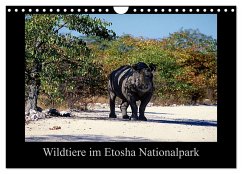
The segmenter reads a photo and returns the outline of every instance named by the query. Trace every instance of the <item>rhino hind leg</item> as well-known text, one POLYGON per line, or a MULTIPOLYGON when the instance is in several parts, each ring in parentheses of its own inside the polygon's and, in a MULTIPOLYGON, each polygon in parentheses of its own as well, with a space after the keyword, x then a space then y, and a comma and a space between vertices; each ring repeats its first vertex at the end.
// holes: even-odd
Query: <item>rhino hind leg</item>
POLYGON ((123 100, 120 106, 120 111, 121 109, 123 119, 130 119, 130 118, 127 114, 127 109, 129 105, 127 101, 123 100))
POLYGON ((117 115, 115 113, 115 101, 116 97, 115 93, 114 93, 111 91, 109 91, 109 96, 110 110, 109 118, 117 118, 117 115))

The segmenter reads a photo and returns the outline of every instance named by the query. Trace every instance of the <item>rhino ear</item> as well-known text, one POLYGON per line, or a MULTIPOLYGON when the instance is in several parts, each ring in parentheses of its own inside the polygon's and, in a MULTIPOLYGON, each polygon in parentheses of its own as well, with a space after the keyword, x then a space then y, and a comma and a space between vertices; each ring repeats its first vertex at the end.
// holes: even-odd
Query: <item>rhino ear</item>
POLYGON ((156 65, 152 63, 150 64, 149 65, 149 66, 152 72, 154 72, 156 69, 156 65))

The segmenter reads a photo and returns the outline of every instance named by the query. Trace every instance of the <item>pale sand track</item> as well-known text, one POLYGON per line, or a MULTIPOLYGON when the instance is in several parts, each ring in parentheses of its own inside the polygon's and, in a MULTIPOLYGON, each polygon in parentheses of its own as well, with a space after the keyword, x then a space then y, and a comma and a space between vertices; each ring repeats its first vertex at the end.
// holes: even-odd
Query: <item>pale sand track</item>
POLYGON ((122 119, 118 108, 116 109, 118 117, 117 119, 108 119, 109 109, 107 108, 95 109, 92 111, 78 113, 78 115, 74 117, 55 117, 43 119, 36 121, 31 121, 29 124, 25 125, 25 141, 32 142, 101 142, 146 142, 217 142, 217 106, 186 106, 164 107, 157 107, 153 106, 146 108, 146 116, 148 120, 147 122, 141 121, 130 121, 122 119), (59 126, 62 128, 57 130, 49 130, 54 126, 59 126))

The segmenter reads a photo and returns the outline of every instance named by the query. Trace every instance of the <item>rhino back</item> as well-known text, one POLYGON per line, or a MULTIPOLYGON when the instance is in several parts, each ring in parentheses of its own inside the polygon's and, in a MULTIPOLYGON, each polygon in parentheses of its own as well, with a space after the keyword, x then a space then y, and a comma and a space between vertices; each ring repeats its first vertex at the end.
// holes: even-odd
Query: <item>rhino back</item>
POLYGON ((132 75, 132 71, 131 66, 125 65, 127 66, 123 66, 119 68, 111 73, 109 78, 111 90, 118 96, 123 99, 125 99, 126 98, 122 91, 123 91, 122 88, 123 85, 126 81, 128 77, 132 75))

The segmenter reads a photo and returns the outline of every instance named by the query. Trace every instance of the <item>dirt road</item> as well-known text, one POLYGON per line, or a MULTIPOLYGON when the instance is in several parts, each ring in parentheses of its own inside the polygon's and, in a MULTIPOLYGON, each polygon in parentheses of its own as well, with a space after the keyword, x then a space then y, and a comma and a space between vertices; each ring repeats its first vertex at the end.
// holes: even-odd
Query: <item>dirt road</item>
POLYGON ((97 108, 91 111, 76 113, 76 116, 72 117, 55 117, 43 119, 36 121, 31 121, 29 124, 25 125, 25 141, 30 142, 122 142, 190 142, 217 142, 217 106, 186 106, 164 107, 157 107, 153 106, 151 107, 147 107, 145 113, 148 121, 131 121, 122 119, 118 108, 116 109, 118 117, 117 119, 108 119, 109 109, 107 108, 97 108))

